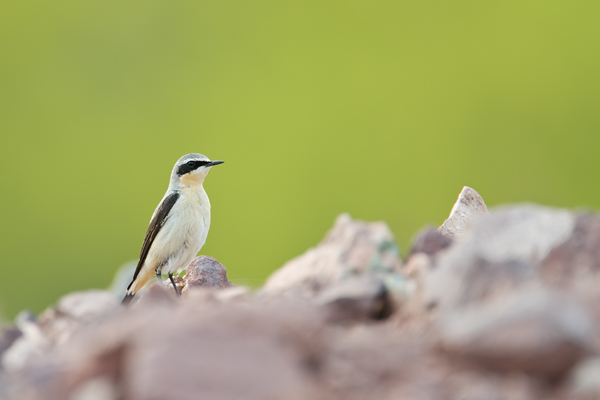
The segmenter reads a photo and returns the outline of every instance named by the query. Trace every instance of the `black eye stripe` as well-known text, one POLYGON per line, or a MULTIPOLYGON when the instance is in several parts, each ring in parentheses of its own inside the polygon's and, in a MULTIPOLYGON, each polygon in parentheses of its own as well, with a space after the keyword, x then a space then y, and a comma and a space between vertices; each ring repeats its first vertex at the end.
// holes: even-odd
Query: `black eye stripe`
POLYGON ((180 176, 184 175, 202 166, 206 165, 210 163, 210 161, 193 161, 193 163, 189 162, 187 162, 183 164, 178 167, 177 174, 180 176))

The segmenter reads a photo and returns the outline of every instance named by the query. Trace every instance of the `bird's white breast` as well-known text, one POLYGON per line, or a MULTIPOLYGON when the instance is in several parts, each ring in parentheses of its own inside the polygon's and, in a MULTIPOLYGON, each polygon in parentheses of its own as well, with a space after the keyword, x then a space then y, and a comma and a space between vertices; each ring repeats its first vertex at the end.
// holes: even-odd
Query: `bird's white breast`
POLYGON ((165 274, 178 272, 186 268, 203 246, 206 240, 210 225, 210 205, 208 197, 201 185, 199 188, 187 188, 180 190, 180 196, 170 212, 167 220, 158 234, 150 250, 149 256, 158 264, 164 261, 161 272, 165 274))

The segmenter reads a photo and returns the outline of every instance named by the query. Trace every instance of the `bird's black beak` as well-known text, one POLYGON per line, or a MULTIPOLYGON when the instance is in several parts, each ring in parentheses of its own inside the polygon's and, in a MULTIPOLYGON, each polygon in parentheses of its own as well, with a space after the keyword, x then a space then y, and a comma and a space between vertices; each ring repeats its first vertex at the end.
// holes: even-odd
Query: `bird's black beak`
POLYGON ((224 163, 224 161, 212 161, 207 165, 210 167, 224 163))

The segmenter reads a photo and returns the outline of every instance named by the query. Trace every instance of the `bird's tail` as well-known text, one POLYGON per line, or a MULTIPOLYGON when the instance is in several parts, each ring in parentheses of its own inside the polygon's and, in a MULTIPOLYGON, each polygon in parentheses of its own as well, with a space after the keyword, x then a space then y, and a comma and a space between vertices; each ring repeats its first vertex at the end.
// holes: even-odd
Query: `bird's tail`
POLYGON ((127 293, 123 299, 121 304, 124 305, 128 305, 132 300, 135 295, 136 294, 131 293, 127 293))

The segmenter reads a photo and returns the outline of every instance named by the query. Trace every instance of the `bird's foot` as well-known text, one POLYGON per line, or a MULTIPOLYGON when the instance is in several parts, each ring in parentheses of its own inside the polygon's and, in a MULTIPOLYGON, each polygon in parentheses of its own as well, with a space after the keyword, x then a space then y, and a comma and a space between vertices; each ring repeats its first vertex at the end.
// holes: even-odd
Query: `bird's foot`
POLYGON ((172 273, 169 273, 169 278, 178 297, 182 296, 181 295, 174 280, 173 275, 172 273))

